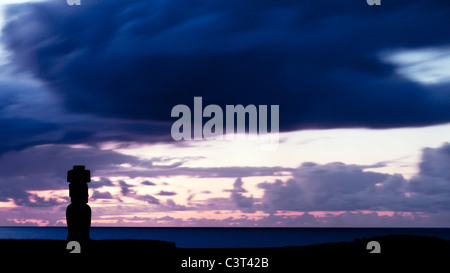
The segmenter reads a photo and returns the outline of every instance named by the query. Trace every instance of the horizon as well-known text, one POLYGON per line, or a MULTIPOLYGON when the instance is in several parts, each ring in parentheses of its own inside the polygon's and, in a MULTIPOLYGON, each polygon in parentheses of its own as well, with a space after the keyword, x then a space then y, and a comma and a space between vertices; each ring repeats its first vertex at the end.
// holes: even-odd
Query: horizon
MULTIPOLYGON (((177 248, 214 248, 218 249, 237 248, 259 248, 316 245, 327 243, 348 242, 366 240, 370 238, 379 238, 412 236, 416 238, 420 238, 450 240, 450 233, 448 228, 335 228, 324 227, 322 228, 282 227, 163 227, 115 227, 94 227, 91 233, 91 241, 118 240, 162 241, 175 243, 177 248)), ((41 227, 19 226, 17 227, 0 227, 1 234, 0 241, 5 240, 49 240, 66 241, 67 227, 61 226, 49 226, 41 227)))

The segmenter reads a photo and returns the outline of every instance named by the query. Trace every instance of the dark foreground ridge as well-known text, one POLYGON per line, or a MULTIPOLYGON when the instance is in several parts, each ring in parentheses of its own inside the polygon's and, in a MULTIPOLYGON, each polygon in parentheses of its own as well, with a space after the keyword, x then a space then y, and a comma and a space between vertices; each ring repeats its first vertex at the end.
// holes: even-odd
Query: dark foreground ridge
POLYGON ((175 243, 162 241, 146 240, 92 240, 80 244, 80 254, 69 253, 73 248, 66 249, 68 241, 62 240, 0 240, 1 256, 4 266, 15 263, 19 260, 25 261, 24 266, 32 266, 34 261, 49 265, 60 265, 69 268, 83 270, 87 269, 138 269, 151 272, 293 272, 292 269, 311 265, 335 269, 336 267, 355 266, 359 263, 364 263, 371 266, 391 266, 396 263, 407 264, 446 262, 450 252, 450 241, 437 238, 407 235, 389 235, 370 239, 362 238, 356 239, 352 242, 340 242, 315 245, 292 247, 260 248, 220 248, 200 249, 177 248, 175 243), (367 246, 370 241, 378 241, 381 253, 371 253, 367 246), (214 266, 209 262, 214 260, 214 266))

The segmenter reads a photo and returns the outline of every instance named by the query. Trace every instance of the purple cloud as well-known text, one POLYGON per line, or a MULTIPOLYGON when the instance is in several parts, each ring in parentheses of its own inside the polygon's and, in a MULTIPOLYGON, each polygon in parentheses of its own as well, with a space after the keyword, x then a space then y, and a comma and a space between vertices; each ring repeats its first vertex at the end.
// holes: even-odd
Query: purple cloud
POLYGON ((110 192, 102 192, 94 190, 94 191, 91 197, 89 197, 93 200, 102 199, 113 199, 113 197, 110 192))
POLYGON ((165 191, 161 190, 158 194, 157 192, 157 195, 164 196, 172 196, 178 194, 175 192, 169 191, 165 191))

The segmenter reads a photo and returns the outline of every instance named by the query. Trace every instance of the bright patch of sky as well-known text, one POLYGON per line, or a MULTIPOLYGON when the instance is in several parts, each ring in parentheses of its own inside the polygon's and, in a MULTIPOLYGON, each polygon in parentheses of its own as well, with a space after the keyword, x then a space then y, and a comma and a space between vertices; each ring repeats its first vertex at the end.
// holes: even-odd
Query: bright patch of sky
POLYGON ((450 47, 433 47, 429 48, 425 48, 399 51, 392 53, 386 54, 383 59, 388 62, 397 65, 397 73, 411 80, 424 84, 435 84, 450 83, 450 47))
POLYGON ((346 164, 371 165, 382 163, 384 167, 374 166, 378 172, 383 172, 393 174, 397 173, 409 178, 418 173, 417 164, 420 160, 423 147, 438 147, 449 141, 450 129, 450 124, 441 125, 417 128, 407 128, 376 130, 360 129, 308 130, 280 134, 280 143, 277 149, 272 151, 261 151, 259 142, 250 140, 216 141, 191 141, 183 143, 177 143, 182 145, 165 144, 151 145, 137 145, 133 147, 116 149, 113 143, 105 144, 104 149, 111 149, 126 154, 149 159, 155 157, 173 156, 179 158, 190 158, 182 165, 188 167, 220 167, 243 166, 267 166, 298 167, 304 162, 314 162, 320 164, 324 164, 338 161, 346 164))

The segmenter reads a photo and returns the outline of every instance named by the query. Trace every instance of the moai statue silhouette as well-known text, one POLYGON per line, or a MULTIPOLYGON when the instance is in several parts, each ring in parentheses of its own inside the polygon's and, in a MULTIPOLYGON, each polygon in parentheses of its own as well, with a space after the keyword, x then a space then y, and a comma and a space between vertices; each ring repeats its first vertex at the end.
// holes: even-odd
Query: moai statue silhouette
POLYGON ((72 167, 74 168, 68 171, 67 180, 69 183, 69 195, 71 199, 71 204, 69 204, 66 210, 66 217, 68 229, 68 241, 86 241, 90 239, 89 234, 91 222, 91 209, 88 204, 88 187, 87 183, 91 181, 90 176, 90 170, 86 170, 84 166, 77 165, 72 167))

